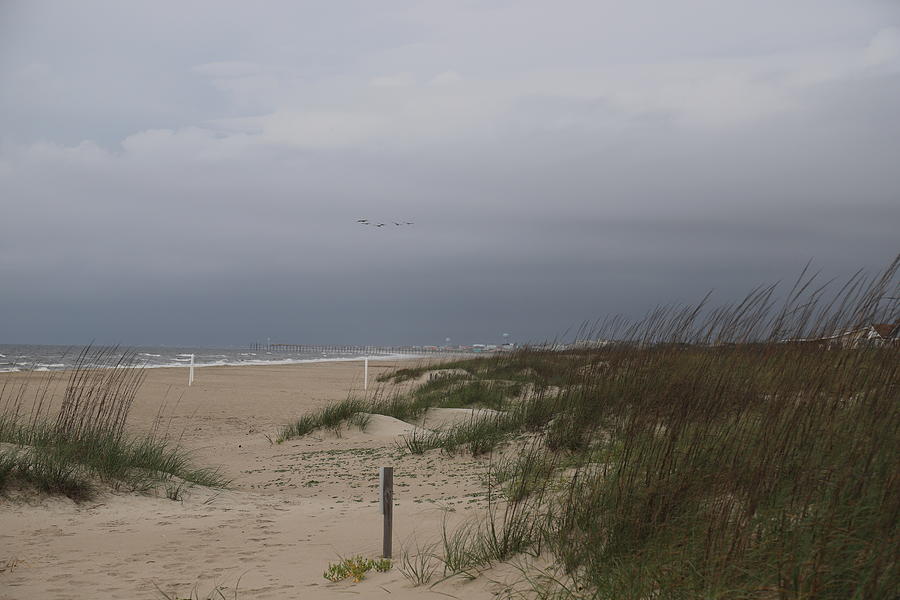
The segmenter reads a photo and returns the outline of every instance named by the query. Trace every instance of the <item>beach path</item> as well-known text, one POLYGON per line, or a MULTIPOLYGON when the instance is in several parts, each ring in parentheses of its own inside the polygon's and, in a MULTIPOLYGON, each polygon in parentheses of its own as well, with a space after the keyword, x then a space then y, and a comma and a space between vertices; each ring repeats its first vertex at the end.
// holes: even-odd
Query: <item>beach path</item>
MULTIPOLYGON (((418 456, 405 454, 396 447, 397 435, 410 427, 386 417, 377 419, 371 431, 318 432, 279 444, 271 443, 279 427, 305 413, 342 399, 362 385, 362 362, 324 362, 294 365, 200 368, 193 386, 188 387, 185 368, 150 369, 128 421, 131 432, 144 432, 156 427, 192 451, 199 465, 220 466, 233 483, 227 490, 190 489, 179 499, 108 490, 81 504, 64 498, 0 498, 0 599, 139 598, 190 597, 193 592, 203 598, 218 585, 228 599, 240 578, 239 598, 413 598, 428 597, 491 598, 497 587, 483 577, 471 582, 457 577, 433 588, 412 586, 396 568, 386 573, 371 573, 365 581, 332 583, 321 576, 331 561, 358 554, 375 558, 381 550, 382 521, 378 509, 378 467, 395 467, 394 552, 438 539, 444 518, 452 525, 475 514, 484 503, 485 460, 443 455, 436 451, 418 456)), ((397 362, 371 361, 369 378, 398 366, 397 362)), ((6 374, 20 380, 37 374, 6 374)))

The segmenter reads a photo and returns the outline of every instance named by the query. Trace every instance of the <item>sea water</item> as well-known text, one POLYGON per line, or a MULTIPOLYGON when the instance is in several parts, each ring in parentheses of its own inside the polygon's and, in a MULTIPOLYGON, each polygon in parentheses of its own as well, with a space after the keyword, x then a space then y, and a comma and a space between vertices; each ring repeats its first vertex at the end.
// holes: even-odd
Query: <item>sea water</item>
MULTIPOLYGON (((368 352, 301 352, 284 350, 272 351, 264 349, 189 347, 154 346, 150 347, 119 347, 113 355, 117 357, 127 352, 134 355, 133 364, 150 368, 183 367, 190 365, 192 354, 195 366, 277 365, 327 361, 358 360, 364 357, 393 358, 411 358, 417 355, 407 354, 368 352)), ((35 371, 47 371, 68 369, 75 366, 83 350, 83 346, 35 345, 16 345, 0 344, 0 372, 35 371)), ((88 351, 88 358, 101 348, 96 347, 88 351)))

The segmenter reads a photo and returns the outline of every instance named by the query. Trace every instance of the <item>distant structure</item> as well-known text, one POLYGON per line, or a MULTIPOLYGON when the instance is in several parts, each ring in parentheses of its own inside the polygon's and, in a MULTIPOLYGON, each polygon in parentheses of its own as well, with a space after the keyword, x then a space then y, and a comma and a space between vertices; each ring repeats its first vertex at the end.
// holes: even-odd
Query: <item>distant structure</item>
POLYGON ((880 347, 896 345, 900 348, 900 322, 891 324, 871 323, 827 337, 812 339, 787 340, 793 342, 837 346, 845 348, 880 347))
POLYGON ((383 355, 406 354, 415 355, 440 353, 447 354, 454 354, 471 352, 473 347, 427 346, 416 346, 412 345, 396 346, 352 345, 353 344, 335 345, 273 343, 268 342, 264 345, 258 342, 249 345, 248 349, 255 351, 278 352, 290 352, 316 354, 341 355, 383 355))

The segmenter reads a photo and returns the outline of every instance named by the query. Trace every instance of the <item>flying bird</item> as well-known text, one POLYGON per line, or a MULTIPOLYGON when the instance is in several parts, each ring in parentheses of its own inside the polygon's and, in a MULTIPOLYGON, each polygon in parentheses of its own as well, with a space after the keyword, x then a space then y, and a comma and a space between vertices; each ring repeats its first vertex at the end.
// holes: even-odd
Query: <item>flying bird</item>
MULTIPOLYGON (((362 219, 357 219, 356 222, 363 225, 372 226, 379 228, 386 226, 386 223, 378 223, 370 222, 368 219, 364 218, 362 219)), ((396 226, 413 225, 413 222, 403 222, 391 221, 388 223, 392 223, 396 226)))

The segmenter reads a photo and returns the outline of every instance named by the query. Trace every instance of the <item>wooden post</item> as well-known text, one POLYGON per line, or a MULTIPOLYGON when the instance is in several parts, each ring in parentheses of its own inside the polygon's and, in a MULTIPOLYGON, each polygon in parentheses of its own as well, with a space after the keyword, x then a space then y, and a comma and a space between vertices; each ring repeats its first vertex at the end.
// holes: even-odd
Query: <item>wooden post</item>
POLYGON ((392 536, 393 514, 393 467, 380 467, 380 478, 381 506, 384 517, 383 522, 383 558, 392 558, 392 536))

